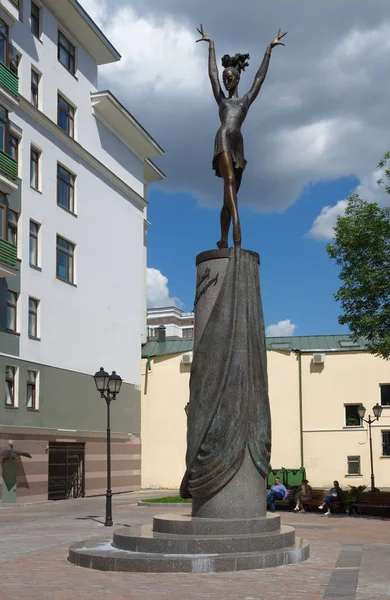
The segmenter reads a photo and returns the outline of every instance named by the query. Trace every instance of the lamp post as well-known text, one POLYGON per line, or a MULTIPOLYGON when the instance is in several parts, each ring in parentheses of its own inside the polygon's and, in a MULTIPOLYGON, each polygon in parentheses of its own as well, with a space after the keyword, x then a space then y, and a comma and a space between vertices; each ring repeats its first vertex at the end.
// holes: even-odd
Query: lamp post
POLYGON ((371 491, 374 492, 375 488, 375 482, 373 460, 372 441, 371 426, 375 421, 379 419, 383 410, 381 406, 377 403, 373 408, 374 418, 372 418, 370 414, 366 420, 364 417, 366 412, 366 408, 361 404, 358 410, 358 413, 361 420, 368 424, 369 428, 369 436, 370 452, 371 474, 371 491))
POLYGON ((107 407, 107 479, 106 502, 106 509, 105 526, 113 526, 112 513, 112 501, 111 478, 111 438, 110 415, 110 406, 112 401, 115 400, 120 391, 122 379, 114 370, 110 376, 102 367, 94 376, 95 383, 98 391, 103 399, 105 399, 107 407))

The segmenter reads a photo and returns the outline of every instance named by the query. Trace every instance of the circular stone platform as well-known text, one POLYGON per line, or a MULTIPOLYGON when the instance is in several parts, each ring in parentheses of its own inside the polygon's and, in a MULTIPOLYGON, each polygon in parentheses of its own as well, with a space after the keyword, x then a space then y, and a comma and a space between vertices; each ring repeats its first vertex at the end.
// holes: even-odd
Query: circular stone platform
POLYGON ((113 539, 96 539, 74 544, 70 547, 69 559, 74 565, 107 571, 148 572, 162 573, 173 572, 214 572, 269 568, 303 561, 309 557, 309 542, 295 537, 295 530, 288 526, 280 526, 280 515, 269 514, 265 517, 246 519, 214 519, 198 518, 187 515, 166 514, 154 517, 153 526, 147 525, 120 529, 114 532, 113 539))

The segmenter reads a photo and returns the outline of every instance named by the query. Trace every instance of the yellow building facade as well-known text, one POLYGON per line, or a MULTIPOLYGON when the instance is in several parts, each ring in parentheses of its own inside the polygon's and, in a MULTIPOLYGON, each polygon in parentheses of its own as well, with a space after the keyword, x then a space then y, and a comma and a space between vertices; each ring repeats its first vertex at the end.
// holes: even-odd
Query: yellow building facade
MULTIPOLYGON (((311 486, 329 488, 335 478, 344 489, 351 485, 370 485, 371 470, 368 425, 359 418, 357 410, 362 404, 367 408, 365 418, 373 414, 372 407, 378 403, 382 406, 382 415, 371 427, 375 485, 380 488, 390 488, 390 363, 366 352, 363 344, 354 344, 347 335, 280 338, 267 338, 267 349, 269 392, 272 422, 272 443, 271 464, 273 469, 296 469, 304 467, 311 486)), ((143 378, 141 424, 142 450, 142 488, 178 488, 185 470, 186 432, 185 407, 189 399, 189 386, 192 341, 169 341, 146 343, 143 348, 142 373, 143 378)))

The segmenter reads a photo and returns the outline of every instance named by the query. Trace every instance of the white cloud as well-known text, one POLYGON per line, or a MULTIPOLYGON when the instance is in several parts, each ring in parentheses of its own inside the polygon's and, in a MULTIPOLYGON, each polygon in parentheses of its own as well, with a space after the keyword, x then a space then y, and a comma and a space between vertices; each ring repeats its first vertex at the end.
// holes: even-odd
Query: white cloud
POLYGON ((122 60, 105 67, 101 71, 115 78, 122 79, 126 77, 125 83, 131 88, 133 95, 144 95, 146 87, 149 94, 154 92, 170 96, 182 91, 193 94, 200 93, 199 80, 203 78, 204 72, 200 54, 195 44, 193 32, 170 16, 162 17, 150 15, 140 16, 131 7, 122 6, 114 10, 109 9, 107 2, 95 0, 87 0, 84 4, 86 9, 96 20, 121 54, 122 60))
MULTIPOLYGON (((311 228, 306 235, 320 241, 324 240, 328 241, 332 239, 334 235, 334 228, 336 224, 337 217, 343 215, 347 204, 347 200, 341 200, 332 206, 325 206, 321 211, 314 221, 311 228)), ((389 204, 389 195, 384 192, 384 188, 376 183, 383 175, 383 171, 376 169, 367 177, 362 178, 362 180, 353 192, 358 194, 364 200, 368 202, 376 202, 383 206, 389 204)))
POLYGON ((207 44, 195 44, 199 15, 208 15, 204 30, 215 38, 217 61, 225 52, 250 51, 250 67, 243 75, 240 87, 243 93, 250 87, 266 46, 274 34, 275 23, 286 23, 289 30, 285 48, 275 48, 265 84, 243 127, 246 157, 248 161, 240 194, 240 205, 247 204, 255 210, 282 211, 294 203, 309 183, 352 175, 363 181, 388 147, 387 123, 390 86, 387 70, 390 58, 390 22, 387 0, 374 0, 375 11, 367 0, 332 0, 328 3, 301 0, 298 7, 290 0, 270 4, 259 21, 258 4, 252 0, 240 0, 240 12, 236 10, 235 0, 199 0, 193 3, 176 0, 80 0, 123 56, 122 61, 103 67, 103 85, 111 89, 166 150, 166 155, 159 163, 168 176, 162 184, 173 191, 188 191, 204 204, 216 204, 221 198, 221 182, 213 176, 210 166, 213 150, 213 139, 218 126, 217 113, 207 76, 207 44))
POLYGON ((179 298, 170 296, 168 284, 168 279, 159 270, 152 268, 147 268, 147 302, 148 308, 152 308, 172 306, 177 306, 181 308, 182 304, 179 298))
POLYGON ((281 320, 276 324, 269 325, 266 329, 266 337, 286 337, 294 335, 295 330, 297 327, 297 325, 291 323, 289 319, 285 320, 281 320))

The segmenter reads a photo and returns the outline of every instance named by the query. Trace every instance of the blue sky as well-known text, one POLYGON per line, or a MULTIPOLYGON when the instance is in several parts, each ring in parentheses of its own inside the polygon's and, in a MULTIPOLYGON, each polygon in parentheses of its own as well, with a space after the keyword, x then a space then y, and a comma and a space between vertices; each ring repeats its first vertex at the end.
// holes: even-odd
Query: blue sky
POLYGON ((207 72, 207 43, 195 44, 199 22, 215 41, 217 64, 225 53, 250 52, 249 66, 240 80, 240 94, 249 89, 267 46, 280 28, 288 30, 284 46, 273 49, 269 71, 260 94, 250 110, 243 129, 247 165, 239 198, 244 247, 260 252, 262 290, 266 325, 281 333, 309 335, 344 332, 338 321, 339 308, 333 297, 338 288, 337 270, 323 249, 332 236, 337 216, 343 214, 349 193, 358 192, 365 200, 389 203, 390 197, 377 188, 377 162, 390 147, 388 119, 390 44, 389 0, 328 0, 324 2, 280 0, 240 0, 238 9, 236 0, 198 0, 191 2, 172 0, 80 0, 121 54, 122 61, 100 68, 99 89, 110 89, 167 152, 157 163, 167 178, 149 193, 149 249, 148 292, 151 307, 178 301, 187 310, 192 310, 195 254, 216 246, 223 183, 211 172, 214 138, 219 122, 207 72))
MULTIPOLYGON (((319 183, 308 186, 297 202, 283 213, 255 213, 247 208, 241 210, 243 238, 243 247, 259 252, 261 259, 261 282, 264 313, 266 325, 289 319, 296 326, 295 335, 307 335, 339 333, 348 331, 338 323, 339 307, 332 296, 338 287, 337 269, 325 252, 326 242, 314 240, 306 235, 314 219, 324 206, 335 203, 348 196, 357 184, 356 178, 346 177, 336 181, 319 183)), ((194 291, 194 260, 197 253, 215 247, 215 242, 218 238, 219 209, 201 208, 198 202, 188 194, 170 194, 154 189, 150 194, 149 219, 152 224, 148 234, 148 265, 159 270, 168 278, 170 295, 181 300, 184 310, 192 311, 194 291)), ((212 171, 204 176, 213 177, 212 171)))

